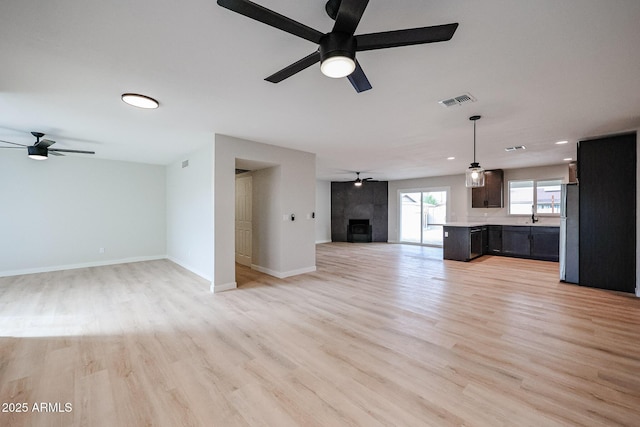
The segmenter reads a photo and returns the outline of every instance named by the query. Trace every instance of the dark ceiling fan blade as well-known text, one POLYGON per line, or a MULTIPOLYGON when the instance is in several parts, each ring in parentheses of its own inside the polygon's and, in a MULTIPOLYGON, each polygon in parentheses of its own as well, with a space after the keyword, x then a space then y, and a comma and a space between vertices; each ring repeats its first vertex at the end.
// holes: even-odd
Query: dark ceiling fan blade
MULTIPOLYGON (((21 144, 8 141, 2 140, 0 140, 0 142, 14 145, 24 147, 28 147, 28 145, 21 144)), ((4 148, 15 148, 13 147, 1 147, 4 148)))
POLYGON ((52 150, 47 150, 49 155, 50 154, 56 156, 66 156, 63 154, 58 152, 54 149, 50 149, 52 150))
POLYGON ((339 8, 334 26, 332 31, 337 32, 341 32, 353 35, 368 4, 368 0, 342 0, 339 8))
POLYGON ((268 25, 318 44, 323 33, 259 5, 247 0, 217 0, 218 5, 268 25))
MULTIPOLYGON (((23 147, 17 147, 19 146, 12 147, 0 146, 0 149, 23 149, 23 147)), ((26 147, 28 147, 27 145, 26 147)))
POLYGON ((354 88, 358 93, 372 89, 372 87, 358 61, 356 59, 356 67, 352 74, 349 75, 348 78, 354 88))
POLYGON ((48 149, 49 152, 63 152, 72 153, 91 154, 95 154, 95 152, 93 151, 76 150, 62 149, 48 149))
POLYGON ((41 139, 40 141, 33 145, 35 146, 43 148, 46 148, 56 143, 54 141, 46 139, 41 139))
POLYGON ((355 36, 357 41, 357 51, 361 51, 381 49, 419 44, 447 41, 452 38, 458 26, 458 23, 442 25, 391 31, 359 35, 355 36))
POLYGON ((292 64, 268 77, 264 80, 274 83, 278 83, 285 79, 290 77, 295 74, 319 62, 320 62, 320 53, 317 51, 304 58, 292 64))

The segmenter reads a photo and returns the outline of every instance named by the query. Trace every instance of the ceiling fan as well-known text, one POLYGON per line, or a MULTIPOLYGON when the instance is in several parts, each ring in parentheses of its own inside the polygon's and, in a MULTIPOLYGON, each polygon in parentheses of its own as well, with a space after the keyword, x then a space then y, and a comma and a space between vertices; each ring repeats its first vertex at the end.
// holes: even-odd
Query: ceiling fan
POLYGON ((15 147, 4 147, 0 146, 0 148, 21 149, 26 146, 29 158, 37 160, 45 160, 48 158, 48 154, 59 156, 64 156, 63 152, 68 153, 95 154, 94 151, 75 150, 48 148, 56 142, 54 141, 46 139, 41 139, 44 135, 44 133, 38 132, 30 132, 36 138, 36 142, 31 146, 8 141, 0 140, 0 142, 15 145, 15 147))
POLYGON ((360 172, 355 172, 357 177, 355 177, 357 178, 353 181, 355 186, 360 187, 365 182, 378 182, 378 180, 374 180, 374 179, 370 177, 366 178, 360 178, 360 172))
POLYGON ((320 45, 316 51, 266 78, 268 82, 277 83, 319 62, 322 73, 333 78, 347 77, 358 93, 371 89, 372 87, 363 70, 355 57, 356 52, 444 41, 450 40, 458 27, 457 23, 357 35, 353 35, 364 12, 369 0, 328 0, 325 6, 326 13, 335 21, 332 31, 326 34, 286 17, 248 0, 217 0, 218 5, 253 19, 320 45))

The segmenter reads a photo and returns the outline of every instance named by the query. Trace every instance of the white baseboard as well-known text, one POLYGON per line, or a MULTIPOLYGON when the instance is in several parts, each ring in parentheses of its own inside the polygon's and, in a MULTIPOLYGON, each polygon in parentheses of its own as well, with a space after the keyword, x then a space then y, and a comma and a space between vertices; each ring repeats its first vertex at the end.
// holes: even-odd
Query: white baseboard
POLYGON ((330 243, 333 241, 329 240, 317 240, 315 243, 317 244, 330 243))
POLYGON ((212 278, 210 274, 207 274, 193 267, 187 263, 174 257, 168 256, 167 259, 197 275, 208 281, 212 282, 212 278))
POLYGON ((134 257, 101 261, 53 266, 42 267, 5 271, 0 271, 0 277, 16 276, 20 275, 33 274, 57 271, 103 266, 120 264, 137 262, 158 260, 163 259, 168 259, 167 255, 157 255, 153 256, 148 256, 134 257))
POLYGON ((281 279, 301 274, 303 274, 317 271, 316 270, 316 266, 313 266, 300 269, 283 272, 272 270, 258 265, 252 264, 251 268, 255 270, 281 279))
POLYGON ((238 288, 237 287, 237 283, 235 282, 232 282, 224 284, 216 285, 212 283, 210 287, 211 294, 212 293, 217 293, 234 289, 238 288))

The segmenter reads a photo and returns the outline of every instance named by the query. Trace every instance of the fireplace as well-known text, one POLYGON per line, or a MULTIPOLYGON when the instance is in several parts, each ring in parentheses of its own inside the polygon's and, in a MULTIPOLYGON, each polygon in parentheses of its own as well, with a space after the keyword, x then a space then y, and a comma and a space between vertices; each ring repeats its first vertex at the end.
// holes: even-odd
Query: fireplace
POLYGON ((369 219, 349 219, 348 227, 347 232, 347 242, 372 242, 372 226, 369 222, 369 219))

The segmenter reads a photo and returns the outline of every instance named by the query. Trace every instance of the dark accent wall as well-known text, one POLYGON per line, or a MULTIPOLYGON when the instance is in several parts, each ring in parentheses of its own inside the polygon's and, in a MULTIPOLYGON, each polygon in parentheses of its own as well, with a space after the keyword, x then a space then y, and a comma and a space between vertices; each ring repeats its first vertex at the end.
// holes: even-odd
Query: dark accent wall
POLYGON ((366 182, 360 187, 356 187, 353 182, 331 182, 331 228, 332 242, 347 242, 348 219, 369 219, 372 229, 372 242, 388 242, 388 181, 381 182, 366 182))

